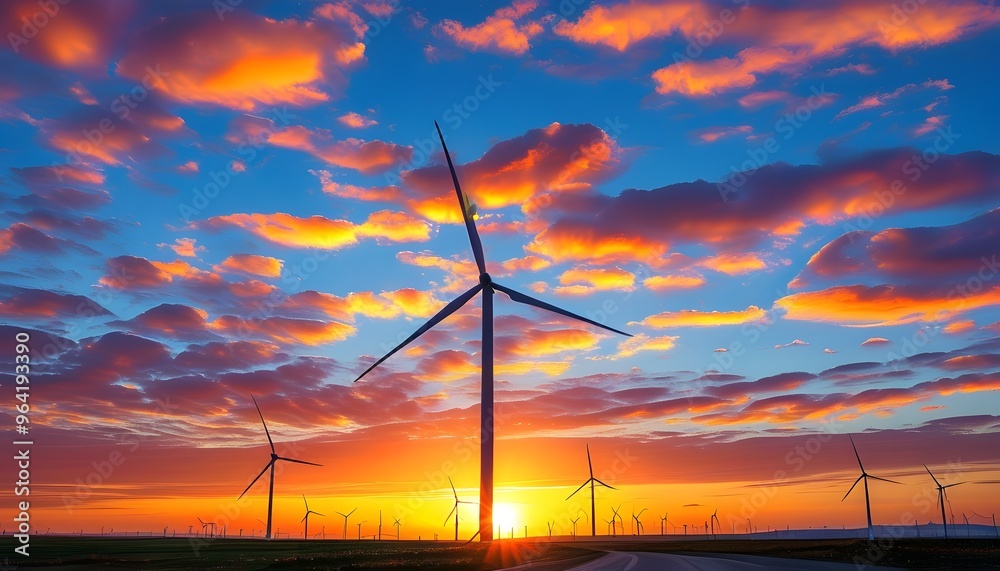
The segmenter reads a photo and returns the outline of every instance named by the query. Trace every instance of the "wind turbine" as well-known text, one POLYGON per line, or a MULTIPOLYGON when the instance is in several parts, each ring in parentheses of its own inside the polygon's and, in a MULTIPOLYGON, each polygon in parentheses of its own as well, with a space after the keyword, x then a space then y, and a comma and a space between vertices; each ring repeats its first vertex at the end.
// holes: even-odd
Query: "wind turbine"
POLYGON ((610 536, 612 535, 611 525, 615 522, 614 517, 610 520, 604 520, 603 518, 600 520, 608 524, 608 528, 607 535, 610 536))
POLYGON ((865 497, 869 540, 873 541, 875 540, 871 515, 868 482, 869 477, 876 480, 897 484, 901 483, 868 474, 865 470, 861 461, 852 437, 848 435, 861 470, 861 474, 849 490, 842 500, 843 502, 860 481, 864 480, 865 497))
POLYGON ((512 301, 542 309, 581 321, 612 332, 631 337, 631 335, 537 299, 495 282, 487 272, 482 244, 474 223, 475 205, 461 189, 459 179, 439 126, 435 123, 451 174, 452 180, 479 273, 479 283, 449 303, 409 337, 378 360, 357 377, 356 382, 395 353, 459 309, 482 291, 482 295, 481 400, 481 443, 479 537, 482 542, 492 541, 494 422, 493 295, 497 290, 508 295, 512 301))
POLYGON ((308 537, 308 518, 310 514, 315 514, 325 518, 325 515, 315 511, 309 509, 307 501, 303 493, 303 498, 305 505, 306 510, 304 518, 300 521, 305 521, 304 533, 304 537, 307 541, 308 537))
POLYGON ((586 445, 590 478, 586 481, 569 496, 567 497, 567 501, 586 486, 590 483, 591 493, 591 515, 590 519, 592 524, 592 536, 596 537, 596 521, 595 498, 595 483, 614 490, 615 488, 602 482, 594 477, 590 453, 589 450, 589 444, 586 445))
POLYGON ((455 541, 458 541, 459 526, 458 505, 463 503, 470 504, 474 502, 460 501, 458 498, 456 490, 449 475, 449 482, 453 491, 455 502, 453 508, 446 518, 444 525, 446 525, 453 512, 455 516, 455 541))
POLYGON ((399 519, 394 519, 394 526, 397 527, 397 542, 400 538, 400 533, 401 523, 399 519))
POLYGON ((570 521, 572 522, 573 526, 573 533, 574 541, 577 535, 577 523, 580 518, 578 515, 575 519, 571 519, 570 521))
POLYGON ((553 526, 554 522, 545 522, 547 523, 549 539, 551 540, 552 536, 553 526))
POLYGON ((946 497, 946 489, 964 483, 962 482, 946 485, 941 485, 931 472, 928 467, 924 465, 925 468, 937 487, 938 493, 942 516, 942 520, 945 538, 948 538, 945 510, 944 504, 946 497))
MULTIPOLYGON (((624 530, 623 521, 619 513, 620 508, 621 510, 621 505, 619 505, 618 508, 612 508, 613 513, 612 520, 614 523, 615 518, 617 518, 621 525, 622 531, 624 535, 624 530)), ((613 528, 613 536, 616 536, 615 528, 613 523, 613 528)))
POLYGON ((363 521, 358 523, 358 540, 362 539, 361 538, 361 527, 363 523, 367 522, 367 520, 363 520, 363 521))
POLYGON ((260 417, 271 449, 270 459, 263 469, 258 475, 247 487, 240 495, 238 499, 242 498, 251 487, 270 469, 270 478, 268 498, 268 514, 266 526, 266 538, 271 539, 271 530, 273 506, 273 496, 275 469, 275 465, 278 460, 315 466, 321 466, 323 465, 295 459, 278 456, 276 453, 274 443, 270 436, 258 404, 256 402, 255 397, 251 396, 260 417))
POLYGON ((353 514, 358 508, 357 507, 352 510, 346 514, 339 512, 335 512, 337 513, 345 518, 344 525, 344 530, 343 534, 342 539, 346 540, 346 536, 348 525, 348 520, 349 516, 353 514))
POLYGON ((381 540, 382 518, 382 510, 379 510, 379 520, 377 538, 379 540, 381 540))
POLYGON ((667 517, 669 512, 665 512, 665 515, 661 517, 657 516, 661 519, 661 536, 665 535, 664 534, 665 524, 668 520, 667 517))
POLYGON ((202 526, 203 534, 205 534, 205 537, 208 537, 207 527, 211 526, 212 530, 212 536, 216 535, 215 534, 215 530, 216 522, 205 522, 199 518, 198 519, 202 526))
POLYGON ((716 522, 718 522, 720 526, 721 531, 721 521, 717 517, 717 513, 718 509, 717 507, 711 516, 710 520, 711 524, 711 532, 714 540, 715 536, 715 529, 714 527, 716 522))
POLYGON ((636 529, 637 535, 642 535, 643 527, 642 523, 639 519, 643 512, 649 508, 644 508, 636 515, 633 511, 632 517, 636 524, 636 529))

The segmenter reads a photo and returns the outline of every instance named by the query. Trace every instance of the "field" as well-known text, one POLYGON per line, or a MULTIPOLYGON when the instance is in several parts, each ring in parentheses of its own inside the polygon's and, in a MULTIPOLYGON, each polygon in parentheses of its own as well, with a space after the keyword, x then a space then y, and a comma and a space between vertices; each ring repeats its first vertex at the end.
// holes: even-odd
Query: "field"
POLYGON ((55 569, 64 571, 93 569, 174 570, 217 569, 276 570, 294 569, 335 571, 403 569, 424 570, 478 570, 497 569, 530 562, 534 571, 555 571, 596 558, 605 550, 686 553, 736 553, 856 563, 861 570, 867 565, 889 566, 917 570, 949 570, 1000 569, 1000 541, 987 539, 954 539, 949 541, 905 539, 872 543, 862 540, 781 540, 659 541, 652 537, 639 540, 565 542, 542 540, 503 540, 488 546, 476 543, 392 541, 272 541, 228 539, 215 541, 154 538, 109 538, 38 536, 31 540, 30 559, 13 554, 14 538, 6 537, 0 541, 7 556, 0 569, 55 569))

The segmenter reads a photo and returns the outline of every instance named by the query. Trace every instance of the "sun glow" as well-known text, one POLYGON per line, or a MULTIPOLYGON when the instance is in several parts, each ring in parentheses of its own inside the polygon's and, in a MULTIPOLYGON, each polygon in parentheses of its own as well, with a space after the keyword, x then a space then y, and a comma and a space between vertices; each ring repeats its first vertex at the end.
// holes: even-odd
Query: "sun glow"
POLYGON ((500 529, 502 537, 509 533, 510 529, 524 524, 524 520, 520 518, 517 507, 512 504, 499 502, 494 504, 493 515, 494 524, 500 529))

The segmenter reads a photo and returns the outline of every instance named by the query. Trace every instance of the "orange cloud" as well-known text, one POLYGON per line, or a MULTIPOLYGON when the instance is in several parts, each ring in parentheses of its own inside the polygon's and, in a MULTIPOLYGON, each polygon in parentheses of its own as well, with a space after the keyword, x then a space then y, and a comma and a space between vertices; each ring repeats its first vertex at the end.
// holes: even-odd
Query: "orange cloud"
POLYGON ((432 292, 421 291, 410 288, 405 288, 393 291, 385 291, 378 294, 371 292, 353 292, 344 297, 313 291, 298 292, 289 296, 281 305, 282 309, 305 315, 314 315, 318 311, 334 319, 353 321, 358 314, 369 318, 390 319, 402 316, 426 318, 437 312, 445 303, 434 297, 432 292))
POLYGON ((556 288, 556 292, 569 294, 611 290, 630 291, 634 288, 635 274, 619 268, 588 268, 576 267, 562 273, 558 278, 561 284, 569 288, 556 288), (572 286, 583 286, 583 288, 574 290, 572 286))
POLYGON ((496 338, 496 350, 499 355, 508 355, 514 357, 530 357, 551 355, 569 351, 587 351, 596 347, 600 339, 599 335, 588 330, 580 329, 566 329, 544 330, 531 328, 520 332, 515 335, 507 335, 496 338))
POLYGON ((688 289, 700 287, 706 283, 705 279, 699 276, 669 275, 667 276, 652 276, 643 280, 643 285, 649 289, 656 291, 666 291, 674 289, 688 289))
POLYGON ((382 187, 362 187, 354 185, 341 183, 334 181, 331 172, 326 170, 312 170, 308 171, 319 178, 323 192, 334 196, 356 199, 364 201, 397 201, 401 199, 402 195, 399 188, 394 186, 382 187))
POLYGON ((218 105, 248 112, 263 106, 317 104, 331 99, 323 87, 330 84, 339 89, 345 82, 342 68, 363 59, 364 44, 356 40, 360 38, 347 22, 322 19, 303 21, 293 19, 275 20, 244 10, 234 10, 221 19, 212 14, 193 12, 161 19, 136 38, 117 65, 117 74, 150 84, 147 88, 185 103, 218 105))
POLYGON ((749 124, 729 127, 711 127, 699 130, 694 133, 697 138, 702 142, 707 143, 711 143, 721 139, 743 134, 751 134, 754 130, 749 124))
POLYGON ((476 51, 484 50, 516 55, 524 54, 530 47, 530 39, 542 33, 543 27, 539 21, 528 21, 518 25, 517 21, 536 9, 538 5, 537 0, 515 0, 511 6, 498 9, 478 25, 467 27, 459 22, 447 19, 441 22, 435 29, 461 46, 476 51))
POLYGON ((549 260, 533 255, 528 255, 520 258, 512 258, 502 262, 501 266, 507 271, 512 273, 516 271, 529 271, 534 272, 548 267, 552 264, 549 260))
POLYGON ((338 121, 342 124, 349 127, 357 129, 370 127, 379 124, 376 120, 364 116, 352 111, 338 117, 338 121))
POLYGON ((213 217, 194 225, 207 228, 218 228, 233 226, 245 229, 262 238, 287 247, 337 249, 357 244, 360 238, 366 237, 395 242, 424 241, 429 239, 429 225, 403 213, 382 210, 371 214, 365 222, 359 225, 346 220, 333 220, 320 216, 301 218, 285 213, 263 214, 236 214, 213 217))
POLYGON ((773 307, 783 310, 785 319, 866 326, 871 325, 894 325, 917 322, 931 322, 946 319, 963 312, 993 305, 1000 304, 1000 287, 987 287, 975 293, 966 291, 962 296, 957 290, 945 291, 905 285, 884 285, 874 286, 853 285, 834 287, 819 291, 794 294, 778 299, 773 307))
POLYGON ((234 121, 227 136, 228 140, 235 142, 252 140, 306 152, 332 165, 353 169, 366 173, 381 173, 396 164, 409 161, 412 157, 413 151, 411 147, 398 145, 377 140, 369 141, 353 138, 338 140, 334 138, 329 130, 321 129, 311 130, 300 125, 278 126, 272 120, 249 116, 243 116, 234 121))
POLYGON ((943 332, 950 334, 959 334, 971 331, 976 328, 976 323, 972 320, 958 320, 947 324, 943 329, 943 332))
POLYGON ((744 253, 742 254, 720 254, 716 256, 699 261, 697 265, 709 268, 728 275, 739 275, 766 268, 766 263, 753 253, 744 253))
MULTIPOLYGON (((711 95, 753 85, 760 74, 793 72, 818 60, 835 56, 852 46, 878 46, 892 51, 943 44, 996 25, 1000 20, 1000 12, 995 7, 969 1, 949 3, 928 3, 909 14, 903 14, 904 22, 894 22, 898 18, 882 5, 850 0, 817 6, 791 6, 780 8, 749 6, 739 12, 732 23, 725 28, 726 39, 736 39, 751 47, 739 51, 735 57, 724 57, 712 60, 696 59, 676 62, 653 73, 657 92, 662 94, 677 93, 695 97, 711 95)), ((623 12, 629 3, 614 6, 623 12)), ((608 30, 606 36, 622 34, 608 30)), ((681 29, 689 38, 692 31, 681 29)), ((619 41, 622 50, 629 44, 619 41)))
POLYGON ((281 276, 282 260, 265 256, 249 254, 236 254, 228 257, 220 264, 214 267, 216 271, 233 271, 242 273, 274 278, 281 276))
MULTIPOLYGON (((550 193, 572 193, 591 189, 593 184, 608 178, 619 164, 621 151, 616 142, 600 128, 587 124, 567 124, 553 123, 544 128, 530 130, 523 135, 497 143, 480 158, 456 167, 464 188, 481 210, 520 206, 524 214, 535 215, 549 203, 550 193)), ((446 165, 438 164, 402 173, 403 188, 413 196, 407 203, 412 210, 435 222, 448 223, 461 223, 460 213, 454 206, 454 198, 441 190, 451 188, 450 174, 446 165)))
POLYGON ((356 332, 354 327, 343 323, 281 317, 269 317, 262 319, 247 319, 230 315, 225 315, 207 324, 211 330, 235 337, 261 337, 283 344, 300 344, 315 346, 344 340, 356 332))
POLYGON ((674 2, 668 3, 633 0, 626 3, 618 3, 610 6, 594 5, 588 8, 576 22, 561 21, 554 28, 555 33, 581 43, 600 44, 611 47, 621 52, 626 50, 632 45, 648 38, 664 37, 679 32, 689 36, 696 31, 698 24, 704 20, 713 18, 702 2, 674 2))
POLYGON ((640 352, 647 351, 663 352, 671 350, 675 347, 678 336, 669 336, 649 337, 648 335, 640 333, 618 344, 616 353, 610 356, 594 357, 591 359, 598 360, 617 360, 622 358, 631 357, 640 352))
POLYGON ((886 345, 892 343, 888 339, 881 337, 871 337, 861 343, 861 346, 886 345))
POLYGON ((769 317, 766 311, 756 306, 750 306, 744 311, 716 311, 706 312, 695 310, 684 310, 677 312, 664 312, 647 317, 640 322, 630 322, 629 325, 643 325, 659 329, 679 327, 708 327, 724 325, 734 325, 764 320, 769 317))

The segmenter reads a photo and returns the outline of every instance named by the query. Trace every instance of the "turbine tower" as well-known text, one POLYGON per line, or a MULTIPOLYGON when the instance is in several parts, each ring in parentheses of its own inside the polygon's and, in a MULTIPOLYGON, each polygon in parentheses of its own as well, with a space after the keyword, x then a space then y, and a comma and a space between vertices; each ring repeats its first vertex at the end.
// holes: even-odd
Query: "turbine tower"
POLYGON ((451 511, 446 518, 444 525, 446 525, 453 512, 455 516, 455 541, 458 541, 459 526, 458 507, 459 504, 471 504, 474 502, 460 501, 458 498, 456 490, 449 475, 449 482, 453 491, 455 503, 451 511))
POLYGON ((462 191, 456 171, 439 126, 435 123, 451 175, 452 180, 479 273, 479 283, 449 303, 409 337, 378 360, 357 377, 356 382, 388 358, 459 309, 479 293, 483 293, 482 299, 481 398, 481 443, 479 536, 482 542, 492 541, 493 534, 492 511, 493 507, 494 396, 493 343, 493 294, 497 291, 504 293, 513 301, 552 312, 581 321, 612 332, 631 337, 631 335, 555 306, 494 282, 487 271, 482 244, 474 223, 475 205, 462 191))
POLYGON ((636 526, 636 534, 641 536, 644 528, 639 518, 645 510, 649 508, 644 508, 636 515, 633 511, 632 517, 635 522, 636 526))
POLYGON ((397 527, 397 542, 400 538, 400 532, 401 524, 400 519, 395 519, 394 517, 394 526, 397 527))
POLYGON ((716 508, 712 515, 710 519, 712 530, 713 540, 715 537, 715 523, 719 522, 720 530, 721 532, 721 521, 718 520, 717 513, 718 509, 716 508))
POLYGON ((858 483, 864 480, 865 499, 866 507, 869 541, 875 541, 871 514, 868 481, 869 478, 890 483, 901 484, 898 482, 874 476, 867 473, 864 468, 852 437, 849 435, 850 440, 860 468, 861 474, 842 499, 843 502, 854 489, 858 483))
POLYGON ((925 468, 937 487, 942 516, 942 521, 945 540, 948 536, 944 502, 946 498, 946 489, 964 483, 962 482, 946 485, 942 485, 934 476, 926 465, 924 465, 925 468))
POLYGON ((271 536, 275 467, 276 462, 280 460, 290 462, 316 466, 321 466, 323 465, 295 459, 278 456, 276 453, 274 443, 270 436, 258 404, 256 402, 255 397, 251 396, 262 422, 271 450, 269 461, 258 475, 247 487, 240 495, 238 499, 242 498, 251 487, 270 469, 270 478, 268 498, 268 514, 266 526, 266 538, 270 540, 271 536))
POLYGON ((307 501, 303 493, 303 498, 305 505, 306 510, 304 518, 300 521, 305 521, 304 534, 304 539, 308 541, 308 518, 310 514, 315 514, 325 518, 324 514, 309 509, 307 501))
POLYGON ((337 513, 345 518, 344 525, 344 529, 342 539, 346 540, 346 535, 348 527, 348 520, 349 516, 353 514, 358 508, 357 507, 352 510, 346 514, 339 512, 335 512, 337 513))
POLYGON ((596 537, 596 521, 595 498, 595 483, 614 490, 617 489, 602 482, 594 477, 590 453, 589 450, 589 443, 586 446, 590 478, 585 482, 571 494, 567 497, 567 501, 586 486, 590 483, 591 493, 591 512, 592 536, 596 537))

